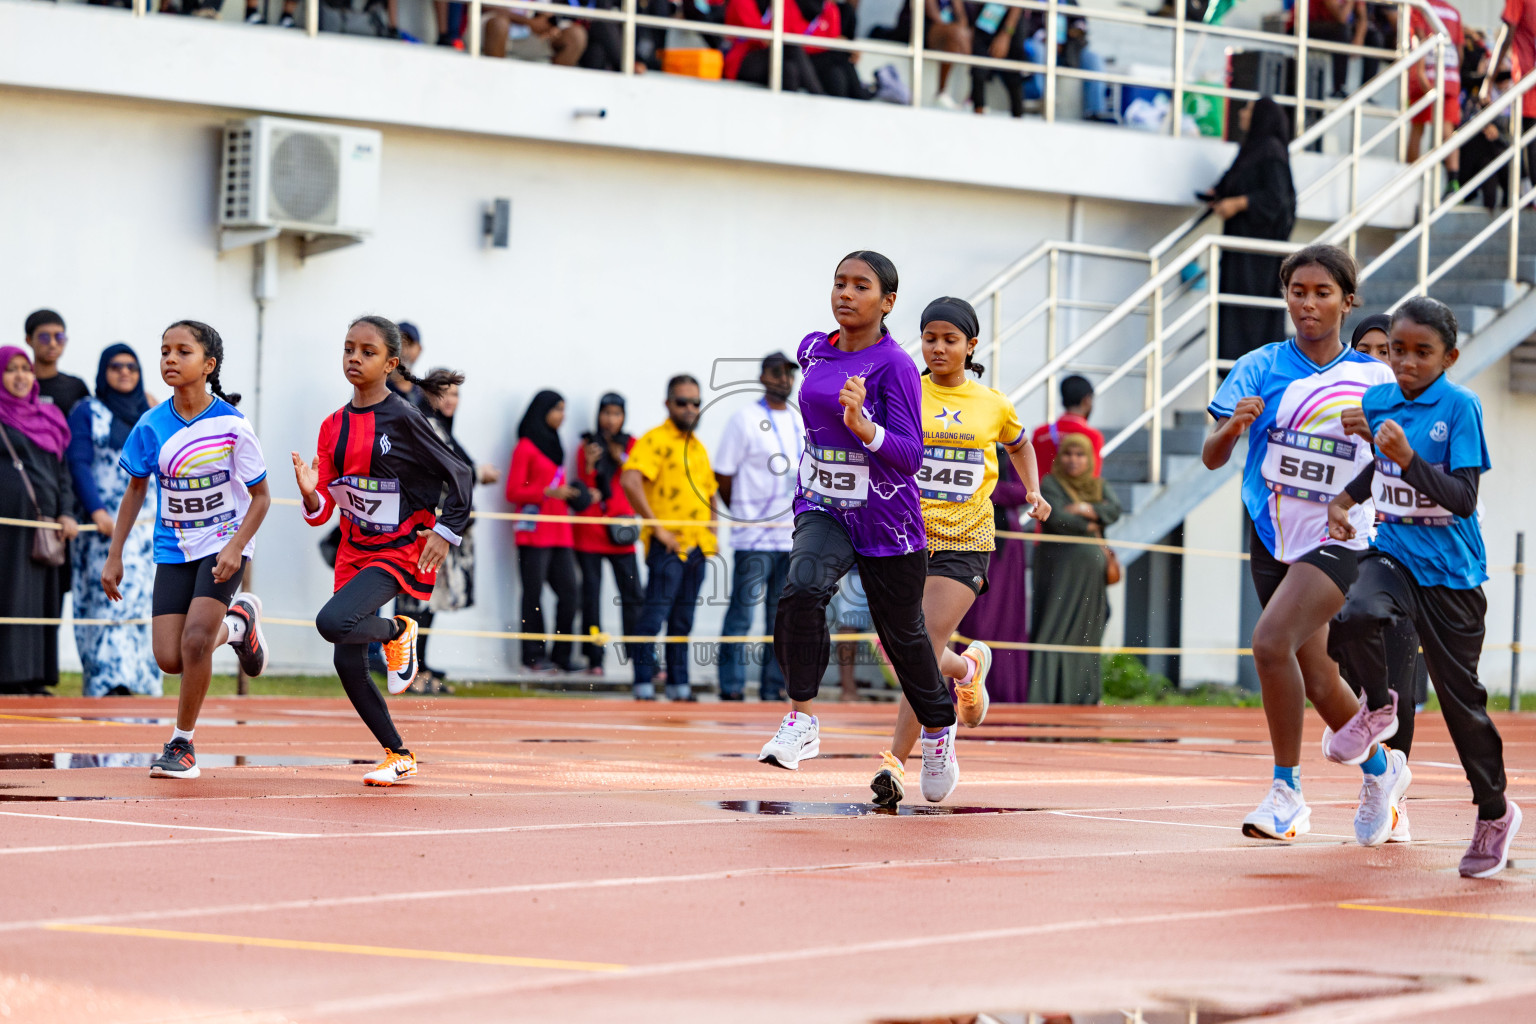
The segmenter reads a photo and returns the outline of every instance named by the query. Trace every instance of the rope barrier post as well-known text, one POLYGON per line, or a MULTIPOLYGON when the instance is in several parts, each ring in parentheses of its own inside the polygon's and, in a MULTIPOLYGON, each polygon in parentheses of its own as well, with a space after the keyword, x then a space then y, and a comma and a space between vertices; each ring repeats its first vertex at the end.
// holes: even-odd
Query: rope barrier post
POLYGON ((1519 695, 1521 638, 1524 566, 1524 531, 1517 531, 1514 573, 1513 628, 1511 652, 1510 709, 1513 713, 1520 709, 1519 695))

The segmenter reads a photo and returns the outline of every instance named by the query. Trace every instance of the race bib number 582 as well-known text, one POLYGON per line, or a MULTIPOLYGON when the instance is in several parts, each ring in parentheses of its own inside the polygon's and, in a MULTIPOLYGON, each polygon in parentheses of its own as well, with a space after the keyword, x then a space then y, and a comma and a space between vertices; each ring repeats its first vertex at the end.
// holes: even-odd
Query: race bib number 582
POLYGON ((211 474, 187 477, 174 477, 160 476, 160 517, 162 525, 174 529, 198 529, 215 525, 234 519, 236 515, 233 486, 228 471, 222 471, 211 474))

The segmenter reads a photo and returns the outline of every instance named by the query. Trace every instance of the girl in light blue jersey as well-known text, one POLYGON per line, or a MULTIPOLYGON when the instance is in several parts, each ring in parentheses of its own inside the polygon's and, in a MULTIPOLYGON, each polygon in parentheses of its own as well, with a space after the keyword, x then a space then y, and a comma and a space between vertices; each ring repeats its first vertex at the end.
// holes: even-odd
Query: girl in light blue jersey
POLYGON ((177 321, 162 336, 160 368, 163 381, 174 389, 173 397, 142 415, 124 443, 120 462, 130 479, 118 512, 101 584, 110 600, 121 601, 124 544, 142 508, 151 476, 157 478, 159 499, 155 517, 155 579, 152 600, 152 645, 161 670, 182 675, 175 731, 150 769, 153 777, 194 778, 200 775, 191 738, 211 678, 213 650, 226 643, 232 645, 246 674, 260 676, 268 658, 261 630, 259 599, 239 590, 254 539, 270 505, 265 463, 255 432, 236 407, 241 396, 225 394, 218 378, 224 359, 222 339, 210 325, 194 321, 177 321))
POLYGON ((1459 867, 1462 876, 1484 878, 1502 871, 1521 821, 1521 809, 1507 797, 1501 738, 1487 712, 1487 694, 1476 672, 1485 634, 1487 559, 1477 517, 1479 478, 1491 468, 1478 397, 1444 376, 1458 358, 1456 320, 1449 308, 1434 299, 1419 296, 1402 304, 1392 316, 1389 357, 1397 381, 1372 388, 1346 418, 1348 429, 1375 445, 1378 455, 1329 505, 1331 536, 1349 542, 1357 536, 1350 513, 1359 503, 1374 500, 1380 522, 1371 550, 1360 558, 1360 576, 1330 631, 1330 651, 1365 691, 1367 701, 1344 728, 1324 741, 1325 755, 1347 762, 1371 743, 1392 737, 1399 727, 1398 694, 1412 682, 1413 658, 1393 655, 1388 633, 1402 624, 1412 624, 1414 649, 1422 646, 1451 736, 1469 781, 1478 813, 1473 839, 1459 867))
MULTIPOLYGON (((1359 705, 1327 651, 1328 622, 1344 604, 1373 514, 1369 503, 1350 512, 1360 539, 1334 543, 1328 536, 1328 504, 1371 460, 1369 446, 1351 438, 1341 419, 1346 410, 1358 410, 1363 392, 1392 378, 1389 368, 1344 344, 1339 332, 1354 300, 1359 271, 1349 254, 1334 246, 1314 244, 1288 257, 1281 269, 1281 283, 1297 336, 1253 351, 1239 359, 1208 408, 1217 425, 1204 444, 1203 461, 1211 470, 1225 465, 1244 432, 1250 437, 1241 493, 1252 524, 1249 568, 1263 608, 1251 643, 1275 759, 1272 787, 1257 809, 1243 820, 1243 832, 1251 837, 1292 840, 1310 830, 1310 811, 1301 793, 1299 766, 1305 704, 1309 699, 1327 724, 1337 730, 1352 718, 1359 705)), ((1376 840, 1383 821, 1390 831, 1393 806, 1410 778, 1401 753, 1391 759, 1374 743, 1363 759, 1365 783, 1356 824, 1356 838, 1376 840)))

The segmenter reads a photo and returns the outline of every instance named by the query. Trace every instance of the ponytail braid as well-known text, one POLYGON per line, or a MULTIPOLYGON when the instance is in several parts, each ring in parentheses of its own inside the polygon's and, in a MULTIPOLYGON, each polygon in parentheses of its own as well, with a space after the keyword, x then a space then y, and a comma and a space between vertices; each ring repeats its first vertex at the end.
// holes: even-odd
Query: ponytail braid
POLYGON ((205 356, 215 360, 215 366, 207 381, 212 394, 232 406, 237 406, 242 397, 239 393, 225 394, 221 384, 220 375, 224 361, 224 345, 221 337, 215 329, 206 323, 192 320, 180 320, 167 327, 162 336, 171 329, 182 328, 190 332, 205 352, 205 356))
POLYGON ((964 368, 970 370, 974 371, 978 378, 982 377, 984 373, 984 366, 978 362, 974 361, 972 354, 968 352, 965 359, 964 368))
MULTIPOLYGON (((415 377, 401 362, 395 371, 404 380, 421 389, 430 397, 437 397, 449 386, 462 384, 465 379, 463 374, 444 369, 435 369, 424 378, 415 377)), ((400 329, 396 323, 378 315, 363 315, 354 320, 348 328, 365 323, 377 332, 384 343, 388 357, 399 359, 401 355, 402 337, 400 329)))

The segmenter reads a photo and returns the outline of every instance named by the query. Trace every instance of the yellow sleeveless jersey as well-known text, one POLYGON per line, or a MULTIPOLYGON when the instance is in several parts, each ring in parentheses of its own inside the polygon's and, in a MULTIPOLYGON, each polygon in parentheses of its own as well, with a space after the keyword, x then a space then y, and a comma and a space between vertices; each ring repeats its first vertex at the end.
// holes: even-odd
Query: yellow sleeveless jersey
POLYGON ((999 392, 970 379, 955 389, 936 384, 931 376, 922 377, 923 461, 916 478, 920 493, 929 550, 991 551, 995 549, 994 517, 990 497, 998 480, 997 443, 1013 445, 1025 431, 1012 404, 999 392))

